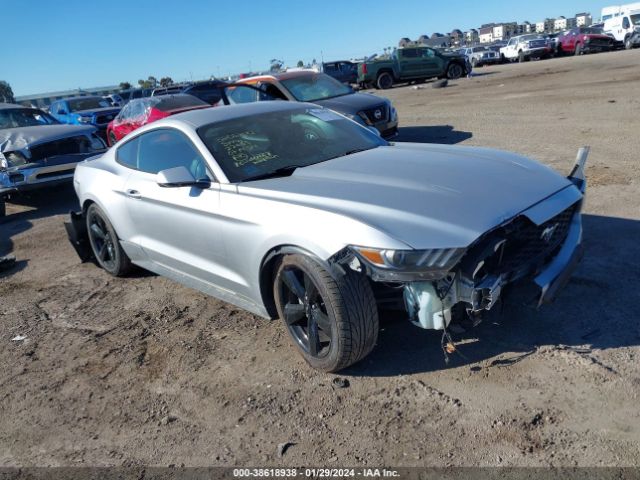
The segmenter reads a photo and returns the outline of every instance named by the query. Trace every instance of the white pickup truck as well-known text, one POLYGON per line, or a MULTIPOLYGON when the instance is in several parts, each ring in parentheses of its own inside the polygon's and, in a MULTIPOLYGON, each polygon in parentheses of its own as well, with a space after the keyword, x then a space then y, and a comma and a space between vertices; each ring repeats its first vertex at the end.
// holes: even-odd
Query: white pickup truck
POLYGON ((500 49, 500 56, 503 61, 516 61, 523 62, 535 58, 544 58, 549 57, 553 54, 553 50, 548 40, 541 35, 533 34, 512 37, 506 45, 500 49))
POLYGON ((618 45, 624 45, 625 49, 629 49, 640 46, 640 10, 621 10, 620 15, 605 20, 603 29, 608 35, 612 36, 618 45))

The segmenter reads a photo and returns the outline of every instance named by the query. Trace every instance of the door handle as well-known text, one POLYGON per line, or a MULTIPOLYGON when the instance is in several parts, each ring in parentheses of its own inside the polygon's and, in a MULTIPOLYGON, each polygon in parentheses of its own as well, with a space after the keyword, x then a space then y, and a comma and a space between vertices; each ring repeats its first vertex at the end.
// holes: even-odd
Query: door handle
POLYGON ((128 197, 136 199, 140 199, 142 197, 139 191, 131 189, 127 189, 126 192, 125 192, 128 197))

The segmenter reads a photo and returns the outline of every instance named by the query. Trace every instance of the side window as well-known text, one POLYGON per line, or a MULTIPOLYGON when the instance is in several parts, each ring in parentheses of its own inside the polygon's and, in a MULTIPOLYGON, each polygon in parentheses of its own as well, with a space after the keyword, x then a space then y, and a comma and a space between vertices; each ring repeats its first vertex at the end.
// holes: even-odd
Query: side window
POLYGON ((268 95, 264 99, 261 95, 261 100, 275 100, 273 99, 287 100, 286 96, 282 93, 280 89, 274 85, 269 83, 263 83, 259 88, 268 95))
POLYGON ((163 170, 183 166, 187 168, 196 179, 211 178, 207 170, 205 161, 190 140, 182 133, 172 129, 159 129, 139 136, 139 145, 137 159, 137 169, 148 173, 155 174, 163 170))
POLYGON ((418 57, 418 53, 417 49, 406 49, 406 48, 402 50, 402 56, 405 58, 416 58, 418 57))
POLYGON ((624 17, 623 20, 622 25, 623 29, 629 29, 630 27, 630 22, 628 17, 624 17))
POLYGON ((332 63, 330 64, 325 64, 324 67, 324 71, 327 73, 333 73, 339 70, 338 69, 336 66, 337 65, 332 63))
POLYGON ((432 50, 428 48, 424 48, 421 53, 423 58, 431 58, 435 56, 435 52, 432 50))
POLYGON ((139 136, 119 146, 116 152, 116 158, 117 162, 129 168, 138 169, 137 164, 137 160, 139 141, 139 136))
POLYGON ((118 117, 117 115, 118 120, 123 121, 128 120, 130 109, 130 105, 132 104, 127 103, 122 109, 118 115, 118 117))

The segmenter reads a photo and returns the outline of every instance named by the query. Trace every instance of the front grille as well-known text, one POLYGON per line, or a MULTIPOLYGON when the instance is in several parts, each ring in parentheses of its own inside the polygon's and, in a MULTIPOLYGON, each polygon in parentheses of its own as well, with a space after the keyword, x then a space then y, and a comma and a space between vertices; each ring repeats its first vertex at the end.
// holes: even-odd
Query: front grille
POLYGON ((494 266, 502 272, 511 272, 519 270, 524 266, 536 264, 545 259, 557 249, 566 238, 574 211, 576 206, 572 206, 541 225, 537 226, 524 216, 518 217, 504 228, 506 241, 503 250, 499 252, 494 266))
POLYGON ((75 168, 71 168, 69 169, 61 170, 50 172, 40 173, 36 175, 36 179, 44 179, 56 177, 73 174, 75 168))
POLYGON ((86 136, 82 135, 58 140, 51 142, 35 146, 30 149, 31 153, 31 161, 37 161, 56 156, 84 153, 91 153, 90 141, 86 136))
POLYGON ((534 270, 549 261, 551 256, 555 255, 567 236, 572 219, 578 204, 574 204, 543 224, 538 226, 522 215, 517 217, 509 223, 490 233, 468 251, 462 263, 467 265, 469 275, 476 280, 483 278, 487 275, 499 276, 503 274, 518 278, 534 270))
POLYGON ((530 48, 543 48, 547 46, 547 44, 545 40, 533 40, 535 41, 530 41, 529 44, 530 48))
POLYGON ((597 38, 599 39, 591 39, 589 43, 587 44, 591 47, 607 47, 610 45, 610 41, 606 39, 601 39, 597 38))
POLYGON ((388 120, 388 107, 384 104, 379 105, 366 110, 364 110, 364 113, 373 124, 388 120))

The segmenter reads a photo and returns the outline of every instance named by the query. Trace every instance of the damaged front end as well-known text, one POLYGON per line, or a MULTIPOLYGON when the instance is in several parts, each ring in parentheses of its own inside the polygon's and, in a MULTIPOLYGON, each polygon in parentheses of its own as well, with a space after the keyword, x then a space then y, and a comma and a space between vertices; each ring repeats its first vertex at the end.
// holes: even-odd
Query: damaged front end
MULTIPOLYGON (((581 210, 586 184, 584 170, 589 148, 579 150, 576 165, 568 178, 573 184, 548 197, 483 235, 466 249, 437 249, 425 251, 399 252, 352 247, 351 267, 365 270, 374 284, 387 285, 386 291, 402 291, 402 301, 412 323, 426 329, 445 330, 457 313, 464 313, 476 323, 484 312, 492 309, 503 295, 506 287, 518 281, 529 282, 536 288, 536 305, 550 302, 567 281, 582 257, 582 233, 581 210)), ((378 288, 383 297, 386 289, 378 288)))

